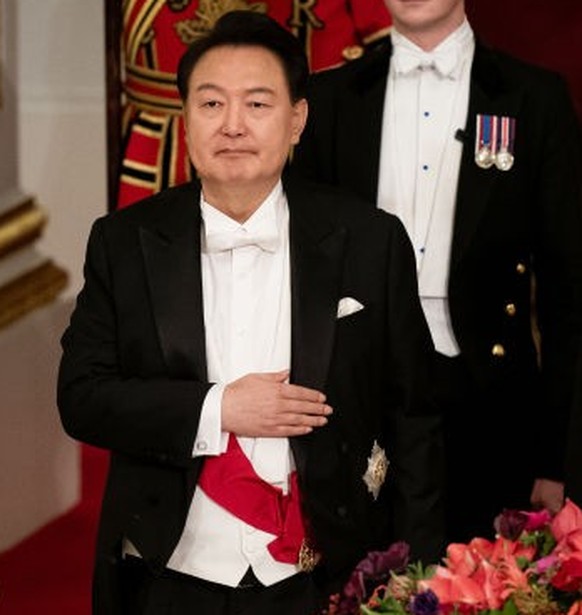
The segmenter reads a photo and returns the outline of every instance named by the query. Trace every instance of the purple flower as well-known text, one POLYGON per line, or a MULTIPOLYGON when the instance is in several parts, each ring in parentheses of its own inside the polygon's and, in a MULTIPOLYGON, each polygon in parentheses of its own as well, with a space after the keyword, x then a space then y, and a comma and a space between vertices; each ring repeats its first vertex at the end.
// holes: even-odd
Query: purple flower
POLYGON ((368 553, 367 557, 360 561, 355 570, 362 573, 366 580, 378 580, 385 579, 390 571, 395 571, 404 569, 408 563, 410 550, 409 545, 404 542, 396 542, 389 547, 387 551, 375 551, 368 553))
POLYGON ((525 528, 528 521, 528 516, 524 512, 510 509, 504 509, 501 514, 496 517, 494 523, 494 527, 497 533, 501 535, 502 537, 513 541, 517 540, 525 528))
POLYGON ((412 598, 410 604, 410 609, 413 615, 438 615, 439 611, 439 601, 437 595, 432 590, 428 589, 427 591, 421 592, 412 598))
POLYGON ((343 590, 343 596, 350 598, 354 598, 358 600, 362 600, 365 594, 366 590, 364 582, 363 574, 356 569, 351 575, 343 590))
POLYGON ((338 603, 334 612, 337 615, 353 615, 358 613, 360 609, 361 602, 356 597, 352 596, 348 597, 346 596, 342 596, 338 603))

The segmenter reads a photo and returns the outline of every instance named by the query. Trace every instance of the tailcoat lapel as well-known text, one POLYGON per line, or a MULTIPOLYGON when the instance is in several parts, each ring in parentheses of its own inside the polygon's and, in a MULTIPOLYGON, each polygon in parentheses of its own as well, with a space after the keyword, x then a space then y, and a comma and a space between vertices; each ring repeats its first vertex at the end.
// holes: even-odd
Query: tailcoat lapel
MULTIPOLYGON (((337 226, 332 205, 300 184, 290 181, 284 183, 290 209, 291 290, 292 298, 292 355, 291 382, 322 390, 326 387, 333 346, 344 250, 345 230, 337 226)), ((199 189, 183 189, 176 201, 158 204, 160 215, 140 229, 140 238, 151 299, 162 351, 171 374, 207 379, 200 259, 200 232, 199 189)), ((292 438, 291 442, 298 470, 304 475, 306 456, 306 438, 292 438)))
MULTIPOLYGON (((291 382, 325 391, 333 348, 345 242, 345 229, 337 225, 329 204, 312 192, 289 181, 285 186, 290 209, 291 288, 292 296, 292 357, 291 382)), ((305 438, 293 438, 291 443, 299 472, 303 475, 306 459, 305 438)))
POLYGON ((170 374, 177 376, 192 377, 203 381, 207 378, 200 255, 200 226, 199 191, 193 184, 181 188, 175 200, 158 204, 159 216, 140 228, 140 239, 145 265, 147 281, 162 352, 170 374))

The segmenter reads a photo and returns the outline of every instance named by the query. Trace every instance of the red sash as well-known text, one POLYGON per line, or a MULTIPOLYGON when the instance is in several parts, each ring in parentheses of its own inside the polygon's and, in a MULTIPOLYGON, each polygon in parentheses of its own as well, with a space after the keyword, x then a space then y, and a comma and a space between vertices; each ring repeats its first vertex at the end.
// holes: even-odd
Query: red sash
POLYGON ((281 489, 270 484, 259 477, 241 448, 236 437, 231 434, 226 452, 222 455, 206 458, 197 485, 216 503, 249 525, 276 536, 267 548, 274 559, 283 563, 298 564, 299 555, 305 535, 305 530, 300 507, 300 497, 296 472, 292 472, 289 477, 289 492, 285 495, 281 489))

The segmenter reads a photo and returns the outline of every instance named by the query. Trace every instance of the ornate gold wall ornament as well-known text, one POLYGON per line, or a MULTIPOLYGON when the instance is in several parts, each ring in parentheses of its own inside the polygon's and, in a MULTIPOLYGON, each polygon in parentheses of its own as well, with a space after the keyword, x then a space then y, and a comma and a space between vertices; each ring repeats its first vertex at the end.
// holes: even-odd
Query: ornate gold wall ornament
POLYGON ((213 28, 217 20, 223 15, 228 12, 236 10, 247 10, 267 14, 267 6, 266 2, 250 2, 246 0, 200 0, 195 19, 181 21, 176 23, 175 28, 180 39, 184 44, 189 45, 195 40, 213 28))
MULTIPOLYGON (((3 91, 4 93, 3 72, 4 60, 0 54, 0 112, 3 108, 3 91)), ((4 43, 3 40, 3 36, 2 5, 2 0, 0 0, 0 52, 2 52, 4 43)))
POLYGON ((24 274, 0 288, 0 328, 4 327, 35 309, 52 302, 68 283, 68 275, 51 261, 47 260, 39 266, 24 274))
POLYGON ((47 217, 38 207, 33 199, 28 199, 4 214, 0 216, 0 258, 10 253, 37 239, 40 235, 47 221, 47 217))

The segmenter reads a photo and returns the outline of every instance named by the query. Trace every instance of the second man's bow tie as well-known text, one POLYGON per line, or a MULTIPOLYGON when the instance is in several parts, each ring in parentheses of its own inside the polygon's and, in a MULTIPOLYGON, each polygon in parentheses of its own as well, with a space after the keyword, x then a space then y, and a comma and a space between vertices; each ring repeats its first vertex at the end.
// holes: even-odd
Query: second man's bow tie
POLYGON ((266 251, 275 252, 279 242, 279 238, 277 232, 262 231, 250 232, 242 227, 234 231, 214 232, 209 232, 205 238, 207 252, 216 252, 225 251, 248 246, 256 246, 266 251))
POLYGON ((419 68, 423 69, 434 68, 442 77, 454 77, 454 73, 459 61, 459 51, 457 47, 451 46, 444 50, 431 52, 425 52, 400 45, 394 47, 392 59, 394 67, 398 74, 409 74, 414 70, 419 68))

